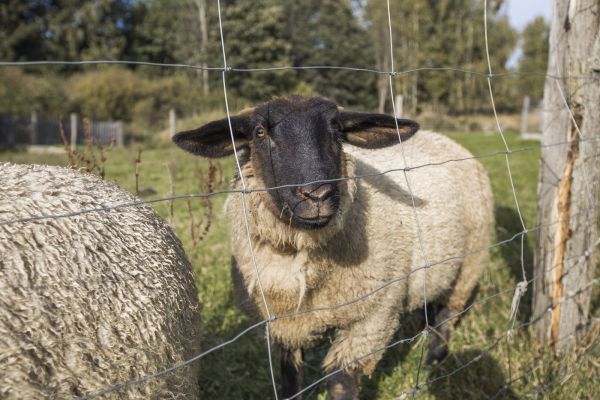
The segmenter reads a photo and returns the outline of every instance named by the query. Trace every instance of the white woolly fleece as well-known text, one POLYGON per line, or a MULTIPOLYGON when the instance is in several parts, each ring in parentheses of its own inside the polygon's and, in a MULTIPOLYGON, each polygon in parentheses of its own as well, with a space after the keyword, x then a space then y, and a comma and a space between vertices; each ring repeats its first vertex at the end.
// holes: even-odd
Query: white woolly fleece
MULTIPOLYGON (((169 227, 147 206, 135 206, 108 211, 87 213, 71 217, 0 225, 0 399, 69 399, 142 377, 185 360, 198 352, 200 336, 200 316, 196 289, 189 265, 180 242, 169 227)), ((0 163, 0 221, 50 214, 61 214, 133 201, 134 197, 117 187, 91 175, 57 167, 0 163)), ((198 395, 196 366, 189 366, 169 375, 104 396, 108 399, 195 399, 198 395)))

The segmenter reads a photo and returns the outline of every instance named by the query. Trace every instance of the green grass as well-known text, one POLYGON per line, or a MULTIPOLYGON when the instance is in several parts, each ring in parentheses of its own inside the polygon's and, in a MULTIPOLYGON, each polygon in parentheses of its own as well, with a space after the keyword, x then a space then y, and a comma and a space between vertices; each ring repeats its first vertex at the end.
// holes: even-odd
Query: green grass
MULTIPOLYGON (((511 340, 504 340, 486 352, 482 352, 506 332, 514 285, 521 280, 520 243, 518 239, 492 250, 490 264, 481 280, 475 306, 463 318, 451 342, 451 354, 445 361, 428 371, 422 370, 419 380, 439 379, 419 393, 419 399, 474 399, 491 398, 510 380, 523 376, 496 397, 505 399, 522 398, 542 389, 537 398, 560 399, 600 399, 600 375, 597 360, 599 355, 597 334, 589 350, 591 357, 575 355, 555 360, 545 348, 538 346, 525 330, 517 330, 511 340), (472 364, 447 378, 443 377, 467 363, 472 364), (572 372, 570 367, 577 357, 583 361, 572 372), (485 301, 488 297, 508 288, 506 293, 485 301)), ((190 214, 185 200, 174 201, 172 218, 169 201, 152 204, 158 213, 173 224, 178 235, 182 240, 192 264, 202 306, 204 326, 203 349, 207 349, 233 337, 254 322, 236 310, 231 289, 227 226, 222 211, 225 195, 211 196, 214 209, 210 231, 197 246, 193 246, 190 231, 190 214)), ((202 399, 261 399, 273 397, 263 328, 259 328, 199 361, 202 399)), ((142 151, 140 189, 152 188, 156 193, 151 198, 165 196, 170 193, 168 166, 173 176, 173 191, 177 194, 202 192, 200 170, 207 172, 207 162, 193 157, 166 143, 155 143, 142 151)), ((415 385, 422 342, 416 341, 389 349, 374 375, 363 379, 361 397, 367 399, 395 399, 404 391, 415 385)), ((537 180, 539 164, 539 143, 523 141, 513 135, 508 135, 508 144, 513 149, 531 147, 535 150, 512 153, 509 157, 515 187, 525 225, 530 228, 535 225, 537 180)), ((522 230, 511 187, 504 153, 480 158, 491 178, 495 197, 496 241, 509 238, 522 230)), ((135 161, 138 148, 110 149, 106 166, 106 178, 131 191, 135 190, 135 161)), ((454 138, 478 156, 505 150, 498 135, 452 134, 454 138)), ((2 151, 0 159, 21 163, 67 164, 66 156, 56 155, 43 156, 11 151, 2 151)), ((306 385, 323 376, 319 364, 324 349, 318 349, 308 356, 306 385)), ((535 237, 528 233, 525 237, 524 257, 527 272, 530 277, 535 237)), ((404 319, 414 321, 405 325, 397 337, 411 337, 421 329, 419 316, 410 316, 404 319)), ((530 289, 521 304, 517 325, 530 318, 530 289)), ((200 221, 204 216, 203 199, 192 199, 191 206, 195 220, 200 221)), ((223 168, 224 182, 220 188, 226 188, 233 168, 232 160, 220 160, 219 165, 223 168)), ((325 399, 325 389, 322 385, 307 398, 325 399)), ((278 379, 277 350, 274 363, 278 379)))

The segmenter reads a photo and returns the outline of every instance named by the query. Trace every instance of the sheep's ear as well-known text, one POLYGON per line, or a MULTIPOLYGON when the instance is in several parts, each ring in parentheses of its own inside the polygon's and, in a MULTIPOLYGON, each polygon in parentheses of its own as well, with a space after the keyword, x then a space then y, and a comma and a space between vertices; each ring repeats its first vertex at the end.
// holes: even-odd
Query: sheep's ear
MULTIPOLYGON (((194 130, 186 131, 175 134, 172 139, 175 144, 181 148, 193 154, 211 158, 224 157, 233 154, 234 150, 231 138, 229 123, 228 118, 214 121, 194 130)), ((245 115, 231 117, 231 126, 235 141, 236 150, 239 150, 248 145, 248 135, 250 123, 250 118, 245 115)))
POLYGON ((407 140, 417 132, 419 125, 415 121, 403 119, 396 119, 390 116, 381 114, 373 113, 347 112, 342 111, 339 114, 339 118, 342 128, 342 137, 345 142, 359 147, 375 149, 385 147, 399 143, 398 132, 402 141, 407 140))

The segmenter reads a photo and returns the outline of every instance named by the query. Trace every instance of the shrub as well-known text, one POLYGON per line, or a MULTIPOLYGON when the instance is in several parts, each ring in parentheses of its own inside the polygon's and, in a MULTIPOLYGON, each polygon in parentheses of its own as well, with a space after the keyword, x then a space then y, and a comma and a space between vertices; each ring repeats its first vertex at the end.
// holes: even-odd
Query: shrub
POLYGON ((70 79, 68 93, 69 101, 73 109, 94 119, 107 120, 120 120, 131 121, 132 111, 133 105, 142 97, 144 91, 143 82, 130 70, 121 67, 111 66, 94 71, 78 74, 70 79))
POLYGON ((66 111, 61 109, 65 103, 65 99, 62 82, 57 77, 51 76, 41 76, 25 73, 21 68, 0 68, 0 114, 13 115, 28 115, 32 111, 37 111, 45 114, 58 115, 66 111))

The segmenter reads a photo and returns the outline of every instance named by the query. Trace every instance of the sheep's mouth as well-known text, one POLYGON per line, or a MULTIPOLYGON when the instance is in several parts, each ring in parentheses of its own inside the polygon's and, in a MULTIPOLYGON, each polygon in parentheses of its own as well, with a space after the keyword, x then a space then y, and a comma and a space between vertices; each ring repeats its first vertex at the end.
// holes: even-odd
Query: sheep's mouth
POLYGON ((319 229, 325 227, 334 217, 337 211, 337 204, 333 205, 332 204, 322 208, 316 205, 314 205, 308 209, 300 209, 296 203, 296 207, 291 207, 286 203, 283 207, 278 217, 284 222, 296 228, 311 230, 319 229))
POLYGON ((339 193, 336 189, 331 196, 321 201, 316 201, 294 195, 292 192, 282 193, 278 196, 277 201, 272 203, 272 205, 279 205, 277 215, 281 221, 296 228, 311 230, 319 229, 328 225, 338 212, 340 197, 339 193))
POLYGON ((317 229, 325 227, 330 222, 333 217, 333 214, 326 216, 318 216, 314 218, 303 218, 296 215, 292 217, 293 221, 295 225, 301 228, 312 230, 313 229, 317 229))
POLYGON ((333 218, 338 208, 337 201, 313 202, 302 200, 304 201, 297 203, 295 208, 289 208, 292 223, 298 227, 311 230, 325 227, 333 218))

